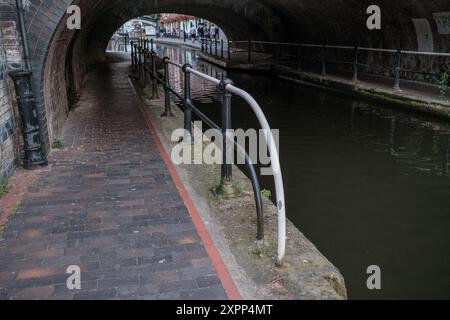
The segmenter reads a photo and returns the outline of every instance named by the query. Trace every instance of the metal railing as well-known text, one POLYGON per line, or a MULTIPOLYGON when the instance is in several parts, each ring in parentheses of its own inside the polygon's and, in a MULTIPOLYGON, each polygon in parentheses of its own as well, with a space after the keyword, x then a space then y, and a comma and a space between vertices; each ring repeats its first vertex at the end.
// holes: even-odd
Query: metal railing
MULTIPOLYGON (((439 74, 432 70, 427 71, 408 69, 402 66, 402 58, 408 55, 436 57, 447 59, 447 63, 440 63, 450 68, 450 53, 430 52, 424 52, 408 50, 400 50, 377 48, 372 48, 360 46, 349 46, 327 45, 264 41, 247 40, 245 41, 228 41, 226 51, 228 60, 233 60, 233 54, 240 53, 245 53, 249 63, 255 61, 254 56, 255 53, 269 53, 274 55, 277 61, 283 57, 288 57, 292 60, 298 63, 298 70, 302 71, 302 65, 304 60, 314 61, 320 63, 320 72, 323 76, 327 75, 327 70, 331 64, 340 65, 347 65, 351 66, 352 76, 352 81, 358 81, 359 72, 362 67, 369 67, 369 63, 361 63, 360 55, 364 52, 368 53, 389 54, 392 61, 390 64, 390 73, 394 79, 393 88, 396 90, 400 90, 401 73, 417 74, 429 76, 439 76, 439 74), (329 55, 330 50, 339 50, 349 52, 352 60, 344 60, 334 59, 329 55), (310 55, 304 55, 307 48, 317 51, 310 55)), ((206 40, 206 43, 210 45, 209 51, 206 44, 204 52, 218 57, 217 53, 212 51, 212 44, 206 40)))
POLYGON ((239 96, 249 105, 255 114, 264 133, 264 137, 268 146, 274 178, 276 193, 276 203, 278 223, 277 234, 278 249, 277 254, 277 265, 281 266, 285 254, 286 230, 286 221, 284 187, 277 148, 268 122, 259 105, 251 95, 234 85, 230 79, 224 79, 220 80, 193 69, 188 63, 182 65, 164 57, 162 61, 164 67, 163 75, 159 75, 156 69, 157 54, 153 49, 153 42, 145 39, 136 42, 131 42, 131 57, 133 71, 137 74, 140 81, 146 87, 151 81, 152 86, 153 98, 158 98, 158 83, 164 87, 165 110, 162 116, 172 116, 170 94, 182 101, 181 109, 184 113, 184 128, 192 140, 192 115, 194 114, 210 127, 220 131, 223 137, 223 145, 225 150, 221 167, 221 183, 232 183, 232 164, 228 163, 230 153, 234 150, 244 156, 246 167, 250 176, 256 205, 257 221, 257 239, 261 241, 264 237, 264 220, 262 196, 258 179, 253 162, 243 146, 236 142, 231 133, 231 102, 232 94, 239 96), (222 96, 221 107, 221 125, 216 124, 195 106, 191 97, 191 75, 215 84, 222 96), (170 86, 169 64, 182 70, 184 75, 184 95, 180 94, 170 86))
POLYGON ((200 38, 201 47, 201 51, 210 55, 224 59, 226 54, 227 59, 230 60, 231 58, 231 50, 230 41, 225 41, 222 39, 200 38))

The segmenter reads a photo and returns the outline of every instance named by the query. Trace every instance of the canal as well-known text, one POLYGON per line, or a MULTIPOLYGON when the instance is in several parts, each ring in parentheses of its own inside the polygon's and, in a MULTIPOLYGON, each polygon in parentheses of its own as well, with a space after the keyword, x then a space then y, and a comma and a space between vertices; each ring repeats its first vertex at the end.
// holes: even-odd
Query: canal
MULTIPOLYGON (((197 59, 191 51, 172 47, 158 46, 157 51, 181 63, 188 61, 197 69, 216 77, 227 76, 234 80, 235 84, 250 93, 261 105, 272 128, 280 129, 280 155, 285 184, 288 217, 344 275, 350 299, 381 299, 450 298, 450 176, 449 172, 450 126, 438 121, 399 111, 379 103, 371 103, 343 95, 311 89, 293 83, 263 75, 242 73, 229 73, 197 59), (366 288, 367 268, 370 264, 381 267, 381 291, 371 291, 366 288)), ((204 112, 213 118, 220 119, 220 108, 216 88, 199 79, 193 79, 193 102, 204 112)), ((232 109, 234 128, 258 128, 258 123, 247 105, 234 97, 232 109)), ((182 72, 171 68, 172 85, 182 92, 182 72)), ((260 177, 262 187, 273 190, 272 177, 260 177)))

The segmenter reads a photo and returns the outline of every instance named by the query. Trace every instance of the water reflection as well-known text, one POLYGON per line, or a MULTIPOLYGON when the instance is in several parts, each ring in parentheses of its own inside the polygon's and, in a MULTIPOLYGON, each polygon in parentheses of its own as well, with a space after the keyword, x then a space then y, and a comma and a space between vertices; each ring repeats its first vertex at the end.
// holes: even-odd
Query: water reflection
MULTIPOLYGON (((450 188, 449 167, 450 127, 443 123, 390 109, 384 109, 373 103, 369 103, 341 95, 304 88, 292 83, 254 74, 229 73, 197 59, 192 52, 160 46, 156 49, 180 63, 188 62, 197 69, 219 79, 228 76, 240 87, 252 94, 261 105, 272 127, 280 129, 280 157, 285 180, 287 215, 343 273, 347 283, 350 298, 450 298, 450 188), (382 272, 382 291, 369 291, 366 287, 366 268, 373 264, 380 265, 382 272)), ((197 78, 192 81, 194 103, 206 114, 216 120, 220 119, 219 97, 215 85, 197 78)), ((240 128, 258 127, 258 122, 244 102, 233 97, 233 127, 240 128)), ((181 94, 183 86, 182 72, 171 67, 172 84, 181 94)), ((262 188, 273 188, 271 177, 261 177, 262 188)))

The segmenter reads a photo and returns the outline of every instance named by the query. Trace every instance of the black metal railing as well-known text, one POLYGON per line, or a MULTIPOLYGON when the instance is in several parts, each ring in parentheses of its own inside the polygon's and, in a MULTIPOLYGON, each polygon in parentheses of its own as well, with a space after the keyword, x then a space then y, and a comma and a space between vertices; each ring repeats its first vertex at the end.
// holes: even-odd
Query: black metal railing
POLYGON ((222 39, 206 38, 200 38, 201 47, 201 51, 210 55, 224 59, 225 57, 229 60, 231 59, 230 42, 222 39))
MULTIPOLYGON (((411 79, 405 75, 421 75, 422 77, 437 78, 441 73, 436 71, 432 64, 429 66, 422 66, 420 70, 406 65, 421 65, 418 61, 418 56, 426 56, 441 59, 437 63, 450 69, 450 53, 434 52, 423 52, 407 50, 402 50, 362 47, 364 46, 344 46, 277 42, 246 40, 244 41, 227 41, 226 51, 228 61, 236 58, 242 60, 242 55, 245 55, 249 63, 259 61, 254 57, 256 53, 270 54, 274 59, 274 63, 278 63, 284 58, 288 58, 292 62, 296 61, 298 71, 303 70, 305 60, 318 66, 320 74, 324 76, 328 74, 328 69, 333 65, 337 65, 341 67, 346 66, 351 70, 353 81, 357 81, 362 68, 368 69, 378 67, 378 72, 372 71, 365 72, 365 74, 378 75, 388 75, 393 78, 393 88, 400 91, 400 83, 401 79, 411 79), (371 55, 379 55, 378 64, 369 61, 370 58, 362 59, 362 54, 371 55), (403 63, 403 59, 408 56, 408 63, 403 63), (389 70, 383 70, 387 64, 389 70), (411 56, 416 57, 411 60, 411 56), (368 61, 363 64, 363 60, 368 61)), ((224 57, 223 50, 217 54, 215 49, 214 40, 202 39, 202 51, 207 54, 224 57)), ((422 81, 418 79, 415 81, 422 81)))
POLYGON ((232 184, 232 164, 227 163, 227 146, 233 144, 234 150, 244 156, 245 160, 245 165, 251 180, 254 194, 254 200, 256 205, 257 223, 257 239, 261 241, 264 237, 264 221, 263 204, 260 186, 253 162, 244 148, 233 139, 228 138, 228 132, 231 128, 231 109, 232 105, 231 94, 226 89, 228 85, 233 83, 230 79, 225 79, 219 80, 194 70, 191 65, 186 63, 182 65, 172 61, 167 57, 162 57, 163 73, 158 73, 156 66, 158 57, 156 52, 153 49, 153 40, 139 39, 140 40, 131 42, 131 59, 133 72, 137 74, 138 79, 142 86, 152 85, 152 92, 153 98, 158 98, 158 84, 162 85, 164 89, 165 110, 162 116, 165 117, 173 116, 171 108, 171 94, 183 103, 178 105, 184 114, 184 129, 189 133, 192 140, 192 118, 194 114, 211 128, 218 130, 222 133, 225 152, 223 152, 223 159, 221 167, 221 182, 227 184, 232 184), (217 124, 196 107, 191 98, 191 76, 193 73, 217 84, 222 97, 221 102, 221 125, 217 124), (169 65, 179 68, 184 72, 184 91, 183 95, 173 89, 170 83, 169 65))

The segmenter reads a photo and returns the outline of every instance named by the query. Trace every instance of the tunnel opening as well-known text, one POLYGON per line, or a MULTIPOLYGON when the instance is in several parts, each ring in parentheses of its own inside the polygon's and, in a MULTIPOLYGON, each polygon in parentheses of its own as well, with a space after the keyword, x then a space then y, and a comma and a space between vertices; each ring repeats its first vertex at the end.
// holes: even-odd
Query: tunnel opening
POLYGON ((61 135, 64 123, 70 109, 75 104, 77 95, 85 80, 86 75, 93 65, 106 62, 105 55, 112 36, 116 31, 128 21, 148 15, 159 14, 167 12, 193 16, 216 25, 220 27, 227 39, 238 40, 249 37, 261 40, 268 40, 281 33, 274 32, 274 28, 267 28, 264 24, 264 17, 273 16, 270 23, 281 29, 281 23, 276 22, 275 15, 271 10, 255 0, 252 7, 248 4, 235 7, 229 3, 213 6, 200 3, 191 5, 174 1, 168 1, 158 4, 145 1, 136 1, 132 3, 121 1, 117 1, 108 4, 104 1, 98 1, 94 4, 81 0, 72 2, 79 5, 83 14, 81 30, 69 30, 66 26, 67 16, 62 17, 49 45, 45 59, 42 76, 43 96, 43 119, 45 123, 44 141, 48 142, 48 150, 51 141, 61 135))

